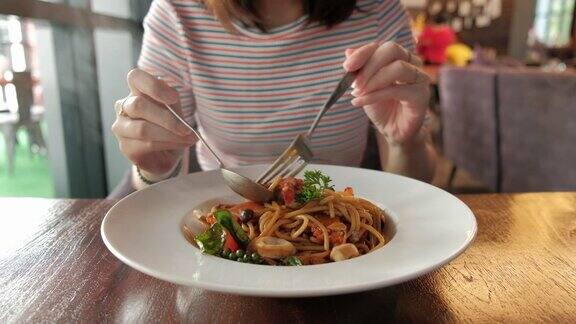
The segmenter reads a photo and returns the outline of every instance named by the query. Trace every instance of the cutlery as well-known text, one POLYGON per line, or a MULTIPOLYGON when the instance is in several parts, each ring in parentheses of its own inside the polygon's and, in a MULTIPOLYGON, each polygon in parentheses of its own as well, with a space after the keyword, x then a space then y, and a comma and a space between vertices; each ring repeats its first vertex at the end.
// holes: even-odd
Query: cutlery
POLYGON ((348 72, 342 78, 335 89, 318 114, 307 133, 297 135, 289 147, 283 153, 255 182, 265 185, 278 177, 292 177, 296 175, 310 162, 313 157, 313 152, 311 146, 311 138, 321 119, 324 115, 350 87, 356 76, 356 72, 348 72))
POLYGON ((259 202, 262 201, 270 201, 273 197, 273 193, 264 186, 225 167, 223 162, 199 132, 186 121, 171 108, 167 105, 165 105, 169 112, 195 134, 215 158, 220 167, 221 173, 227 185, 234 191, 245 198, 250 200, 259 202))

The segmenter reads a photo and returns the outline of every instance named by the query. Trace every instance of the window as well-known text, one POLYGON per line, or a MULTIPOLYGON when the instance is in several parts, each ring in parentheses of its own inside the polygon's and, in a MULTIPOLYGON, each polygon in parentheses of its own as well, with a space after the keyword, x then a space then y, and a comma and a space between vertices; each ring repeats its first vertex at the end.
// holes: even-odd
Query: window
POLYGON ((13 16, 4 17, 0 16, 0 55, 2 55, 9 60, 10 64, 9 66, 11 71, 20 72, 25 71, 27 67, 23 41, 22 25, 19 19, 13 16))
POLYGON ((535 30, 537 39, 544 44, 550 47, 564 47, 570 45, 571 41, 571 33, 574 11, 575 0, 538 0, 536 9, 535 24, 535 30))

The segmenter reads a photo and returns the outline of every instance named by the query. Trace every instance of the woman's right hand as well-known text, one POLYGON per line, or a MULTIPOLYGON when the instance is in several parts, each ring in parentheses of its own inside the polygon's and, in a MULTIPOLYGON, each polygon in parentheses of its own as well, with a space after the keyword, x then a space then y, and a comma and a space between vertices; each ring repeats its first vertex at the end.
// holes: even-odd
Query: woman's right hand
POLYGON ((178 92, 170 87, 162 80, 140 69, 134 69, 128 73, 127 80, 131 92, 129 96, 117 101, 115 105, 117 117, 111 128, 118 141, 121 152, 135 165, 143 171, 152 175, 160 175, 169 172, 182 156, 183 149, 195 143, 197 139, 195 135, 166 109, 165 105, 172 107, 177 113, 181 114, 178 92))

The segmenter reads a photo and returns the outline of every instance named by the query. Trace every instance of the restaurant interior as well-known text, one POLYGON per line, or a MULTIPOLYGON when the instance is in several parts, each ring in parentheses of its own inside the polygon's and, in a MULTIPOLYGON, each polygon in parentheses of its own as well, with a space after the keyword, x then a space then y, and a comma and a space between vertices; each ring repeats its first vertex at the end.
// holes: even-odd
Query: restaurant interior
MULTIPOLYGON (((114 249, 113 239, 100 239, 105 233, 103 218, 118 201, 134 191, 130 183, 138 176, 147 181, 124 155, 111 128, 118 116, 118 101, 130 92, 126 75, 137 66, 143 45, 144 19, 156 0, 0 0, 0 288, 0 322, 150 322, 171 321, 198 322, 317 322, 330 320, 338 323, 381 322, 576 322, 576 109, 576 0, 400 0, 408 15, 415 44, 414 52, 423 64, 421 68, 430 81, 429 107, 423 123, 435 152, 434 171, 430 184, 462 200, 473 211, 473 230, 466 232, 466 243, 448 257, 414 275, 392 280, 371 293, 355 288, 337 293, 360 292, 352 297, 297 299, 298 293, 265 293, 224 288, 190 290, 164 282, 183 283, 146 271, 114 249), (243 295, 291 297, 284 299, 238 296, 243 295), (470 250, 448 264, 470 244, 470 250), (123 263, 151 275, 146 277, 123 263)), ((371 136, 361 166, 382 171, 378 154, 370 154, 378 145, 371 136)), ((169 195, 152 196, 149 201, 159 203, 169 195)), ((399 241, 405 223, 394 227, 399 241)), ((415 201, 414 205, 431 203, 424 199, 415 201)), ((204 277, 196 273, 192 280, 202 281, 204 277)), ((321 296, 325 293, 314 292, 305 296, 321 296)), ((434 246, 423 238, 417 242, 434 246)))
MULTIPOLYGON (((576 189, 576 172, 573 167, 576 151, 573 144, 575 126, 574 109, 575 61, 574 0, 435 1, 405 0, 404 4, 411 16, 414 36, 417 40, 434 16, 442 15, 456 36, 446 51, 446 58, 441 63, 425 64, 424 69, 431 79, 432 97, 430 104, 429 126, 439 157, 432 184, 453 193, 523 192, 570 190, 576 189)), ((152 1, 84 1, 27 1, 3 1, 0 5, 0 122, 2 133, 0 152, 0 196, 17 197, 102 198, 114 193, 131 164, 122 156, 110 128, 115 116, 112 106, 128 92, 124 76, 136 63, 141 45, 142 21, 152 1)))

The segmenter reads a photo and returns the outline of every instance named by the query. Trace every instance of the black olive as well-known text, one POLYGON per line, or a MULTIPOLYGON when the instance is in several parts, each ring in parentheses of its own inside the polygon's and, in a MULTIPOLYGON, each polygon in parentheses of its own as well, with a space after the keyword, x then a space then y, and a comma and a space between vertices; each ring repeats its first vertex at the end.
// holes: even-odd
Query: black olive
POLYGON ((254 216, 254 211, 251 209, 246 209, 242 210, 239 217, 241 222, 244 223, 246 223, 251 220, 254 216))
POLYGON ((251 260, 252 258, 253 262, 257 264, 260 263, 261 260, 259 255, 256 253, 252 253, 251 256, 251 260))

